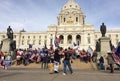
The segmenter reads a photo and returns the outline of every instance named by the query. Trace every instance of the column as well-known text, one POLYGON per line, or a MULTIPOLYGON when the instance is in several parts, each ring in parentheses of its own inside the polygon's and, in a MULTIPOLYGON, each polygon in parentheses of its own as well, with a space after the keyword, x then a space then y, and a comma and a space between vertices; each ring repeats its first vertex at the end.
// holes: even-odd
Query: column
POLYGON ((64 34, 64 46, 65 48, 68 47, 67 38, 68 35, 66 34, 64 34))

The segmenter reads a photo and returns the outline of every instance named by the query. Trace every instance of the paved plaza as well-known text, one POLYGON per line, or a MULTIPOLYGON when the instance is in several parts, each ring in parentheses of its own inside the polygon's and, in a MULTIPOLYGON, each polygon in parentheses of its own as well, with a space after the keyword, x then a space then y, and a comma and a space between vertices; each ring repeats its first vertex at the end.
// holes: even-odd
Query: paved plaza
POLYGON ((119 81, 120 79, 120 71, 118 70, 115 71, 115 73, 111 74, 108 70, 104 71, 106 70, 99 71, 101 70, 78 70, 74 69, 74 73, 72 74, 71 75, 68 71, 67 75, 62 75, 63 71, 61 70, 59 73, 55 74, 49 74, 49 70, 48 69, 32 68, 9 68, 8 70, 4 70, 0 68, 0 81, 119 81))
POLYGON ((12 66, 7 69, 9 70, 3 70, 0 66, 0 81, 119 81, 120 79, 120 70, 115 70, 115 73, 111 74, 109 70, 99 70, 93 69, 93 66, 92 68, 91 63, 87 63, 87 64, 83 62, 81 62, 78 60, 74 60, 72 65, 74 72, 73 74, 70 74, 68 70, 67 73, 67 75, 63 75, 62 67, 61 65, 59 69, 60 71, 60 72, 56 74, 55 73, 53 74, 49 74, 49 69, 41 69, 41 62, 40 64, 36 64, 34 63, 27 66, 19 65, 12 65, 12 66))

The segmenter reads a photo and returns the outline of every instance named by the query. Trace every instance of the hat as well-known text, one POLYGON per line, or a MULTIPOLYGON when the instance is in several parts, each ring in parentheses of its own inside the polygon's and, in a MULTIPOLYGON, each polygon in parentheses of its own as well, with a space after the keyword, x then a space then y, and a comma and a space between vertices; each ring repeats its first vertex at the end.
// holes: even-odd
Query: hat
POLYGON ((107 51, 107 54, 111 54, 112 52, 111 51, 107 51))

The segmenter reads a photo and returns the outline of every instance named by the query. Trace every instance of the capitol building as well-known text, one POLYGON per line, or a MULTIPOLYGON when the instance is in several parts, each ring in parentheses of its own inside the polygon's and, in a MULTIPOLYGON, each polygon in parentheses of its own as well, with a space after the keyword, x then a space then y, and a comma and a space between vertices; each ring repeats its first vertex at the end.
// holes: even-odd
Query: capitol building
MULTIPOLYGON (((60 41, 59 46, 60 44, 60 47, 66 48, 73 45, 73 43, 79 44, 78 45, 79 47, 83 49, 83 48, 86 49, 90 46, 94 49, 95 49, 95 46, 98 39, 102 36, 100 30, 95 30, 93 24, 86 23, 85 19, 86 17, 79 5, 74 1, 76 0, 68 0, 61 9, 57 17, 57 25, 50 25, 48 26, 48 30, 46 31, 33 32, 21 31, 18 32, 14 31, 14 40, 16 40, 16 47, 19 48, 28 48, 29 44, 31 44, 36 48, 41 46, 42 47, 46 42, 47 47, 49 48, 51 43, 53 43, 54 46, 54 37, 56 30, 57 32, 57 37, 59 37, 60 41)), ((113 45, 116 46, 120 40, 120 30, 108 30, 107 28, 106 37, 110 38, 113 45)), ((6 32, 0 32, 0 41, 1 41, 6 38, 7 38, 6 32)))

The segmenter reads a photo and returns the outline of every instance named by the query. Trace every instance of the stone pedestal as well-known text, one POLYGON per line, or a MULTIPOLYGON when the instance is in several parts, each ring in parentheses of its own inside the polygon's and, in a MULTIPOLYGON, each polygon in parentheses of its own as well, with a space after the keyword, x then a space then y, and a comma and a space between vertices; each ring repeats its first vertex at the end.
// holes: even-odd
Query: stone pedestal
POLYGON ((7 55, 10 55, 12 58, 13 60, 15 57, 15 51, 11 49, 13 48, 9 46, 15 41, 8 38, 5 39, 2 40, 3 42, 1 49, 1 51, 7 55))
POLYGON ((105 71, 108 64, 107 63, 107 62, 106 58, 108 50, 109 51, 111 51, 110 44, 110 38, 106 37, 101 37, 100 40, 100 56, 103 56, 104 60, 105 71))
POLYGON ((110 44, 110 38, 106 37, 101 37, 100 40, 100 54, 103 56, 107 54, 107 51, 111 51, 110 44))
POLYGON ((2 40, 3 42, 3 44, 1 50, 2 52, 6 52, 9 53, 10 51, 10 46, 11 40, 7 38, 7 39, 2 40))

